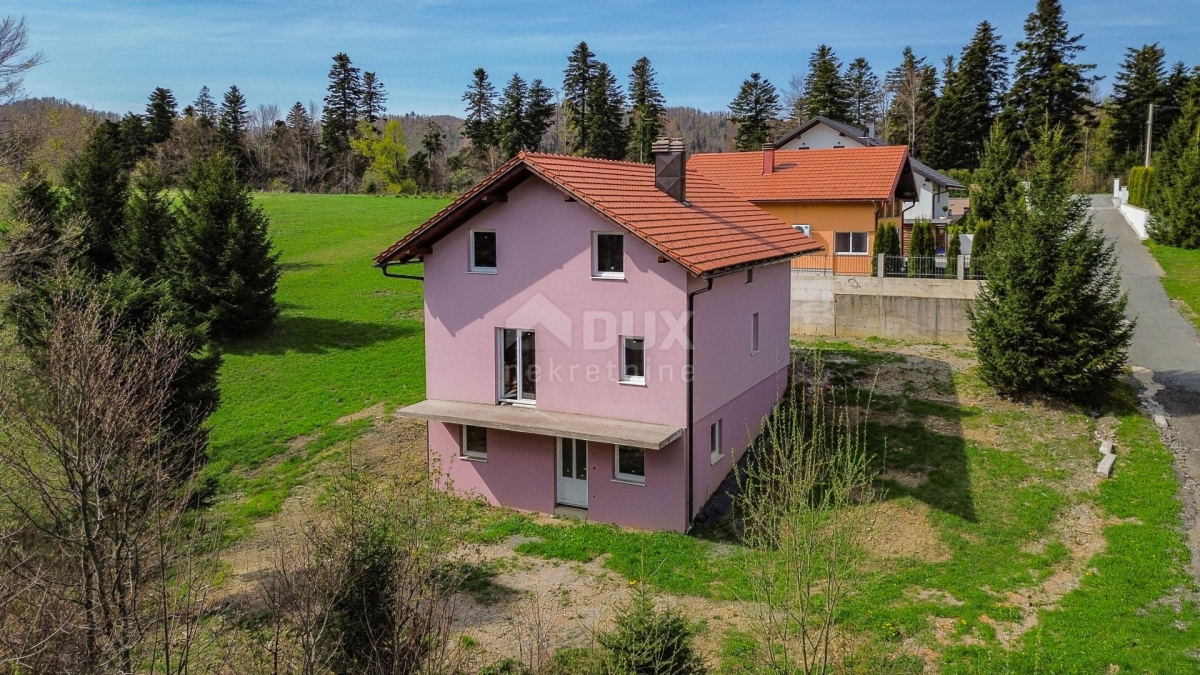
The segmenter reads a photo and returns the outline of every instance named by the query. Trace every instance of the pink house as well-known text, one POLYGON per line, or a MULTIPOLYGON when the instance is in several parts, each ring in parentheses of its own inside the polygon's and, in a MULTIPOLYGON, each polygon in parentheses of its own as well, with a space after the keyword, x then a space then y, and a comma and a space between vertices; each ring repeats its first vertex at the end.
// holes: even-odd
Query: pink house
POLYGON ((789 259, 821 248, 816 242, 687 167, 681 141, 657 142, 655 166, 523 152, 375 259, 387 275, 398 265, 419 261, 424 263, 427 400, 400 410, 398 415, 428 420, 430 457, 457 491, 478 494, 494 504, 547 513, 567 506, 589 520, 645 529, 684 531, 753 439, 785 386, 789 361, 789 259))

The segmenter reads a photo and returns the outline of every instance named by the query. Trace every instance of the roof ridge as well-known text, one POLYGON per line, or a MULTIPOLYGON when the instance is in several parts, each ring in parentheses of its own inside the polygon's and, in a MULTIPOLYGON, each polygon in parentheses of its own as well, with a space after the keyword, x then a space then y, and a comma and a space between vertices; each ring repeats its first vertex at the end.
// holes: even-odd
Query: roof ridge
POLYGON ((585 162, 590 162, 601 163, 624 166, 653 168, 652 164, 631 161, 629 160, 615 160, 611 159, 590 157, 558 153, 547 153, 522 151, 519 155, 527 158, 531 157, 535 159, 541 157, 573 160, 585 162))

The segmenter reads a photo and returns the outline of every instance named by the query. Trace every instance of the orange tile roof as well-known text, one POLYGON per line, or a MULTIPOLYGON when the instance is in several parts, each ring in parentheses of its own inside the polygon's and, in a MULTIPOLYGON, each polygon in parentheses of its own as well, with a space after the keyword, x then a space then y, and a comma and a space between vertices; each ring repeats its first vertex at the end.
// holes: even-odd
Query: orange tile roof
POLYGON ((531 174, 547 181, 604 217, 628 230, 664 255, 700 276, 733 267, 789 258, 821 249, 821 245, 696 171, 689 164, 686 193, 689 204, 681 204, 655 187, 653 165, 534 153, 521 153, 376 258, 377 265, 414 259, 446 233, 486 207, 488 195, 503 194, 531 174))
POLYGON ((763 152, 709 153, 693 155, 688 160, 688 166, 751 201, 884 201, 891 199, 908 161, 907 146, 880 146, 855 148, 794 150, 775 150, 774 172, 763 176, 763 152))

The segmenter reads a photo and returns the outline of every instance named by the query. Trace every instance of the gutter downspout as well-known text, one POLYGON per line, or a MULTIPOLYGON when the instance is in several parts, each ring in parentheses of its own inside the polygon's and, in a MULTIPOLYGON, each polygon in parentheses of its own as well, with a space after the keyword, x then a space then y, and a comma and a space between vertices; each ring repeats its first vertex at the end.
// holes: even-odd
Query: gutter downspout
POLYGON ((694 354, 694 300, 695 296, 711 291, 713 286, 713 277, 707 277, 707 287, 689 293, 687 299, 688 322, 687 327, 687 360, 688 376, 686 391, 687 443, 687 482, 685 532, 689 531, 692 525, 694 506, 694 469, 693 465, 694 437, 694 383, 695 377, 694 354))

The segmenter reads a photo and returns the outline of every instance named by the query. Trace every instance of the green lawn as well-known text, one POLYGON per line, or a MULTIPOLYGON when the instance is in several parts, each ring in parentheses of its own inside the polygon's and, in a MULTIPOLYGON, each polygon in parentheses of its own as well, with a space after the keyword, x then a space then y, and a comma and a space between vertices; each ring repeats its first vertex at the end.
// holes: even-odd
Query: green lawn
POLYGON ((271 230, 284 270, 279 290, 280 318, 268 335, 224 345, 225 361, 221 374, 221 405, 210 420, 212 429, 209 474, 219 480, 220 494, 239 496, 229 509, 236 525, 276 511, 290 488, 305 476, 314 456, 337 440, 364 429, 366 421, 343 428, 332 424, 336 419, 379 403, 392 407, 417 401, 424 395, 422 286, 420 281, 386 278, 372 264, 371 258, 445 205, 446 200, 330 195, 263 194, 258 198, 271 218, 271 230), (261 463, 288 450, 287 440, 306 435, 318 436, 302 456, 289 457, 283 465, 259 476, 252 471, 261 463))
POLYGON ((1200 329, 1200 249, 1184 249, 1150 243, 1150 250, 1165 272, 1162 283, 1170 298, 1184 302, 1191 310, 1187 317, 1200 329))

